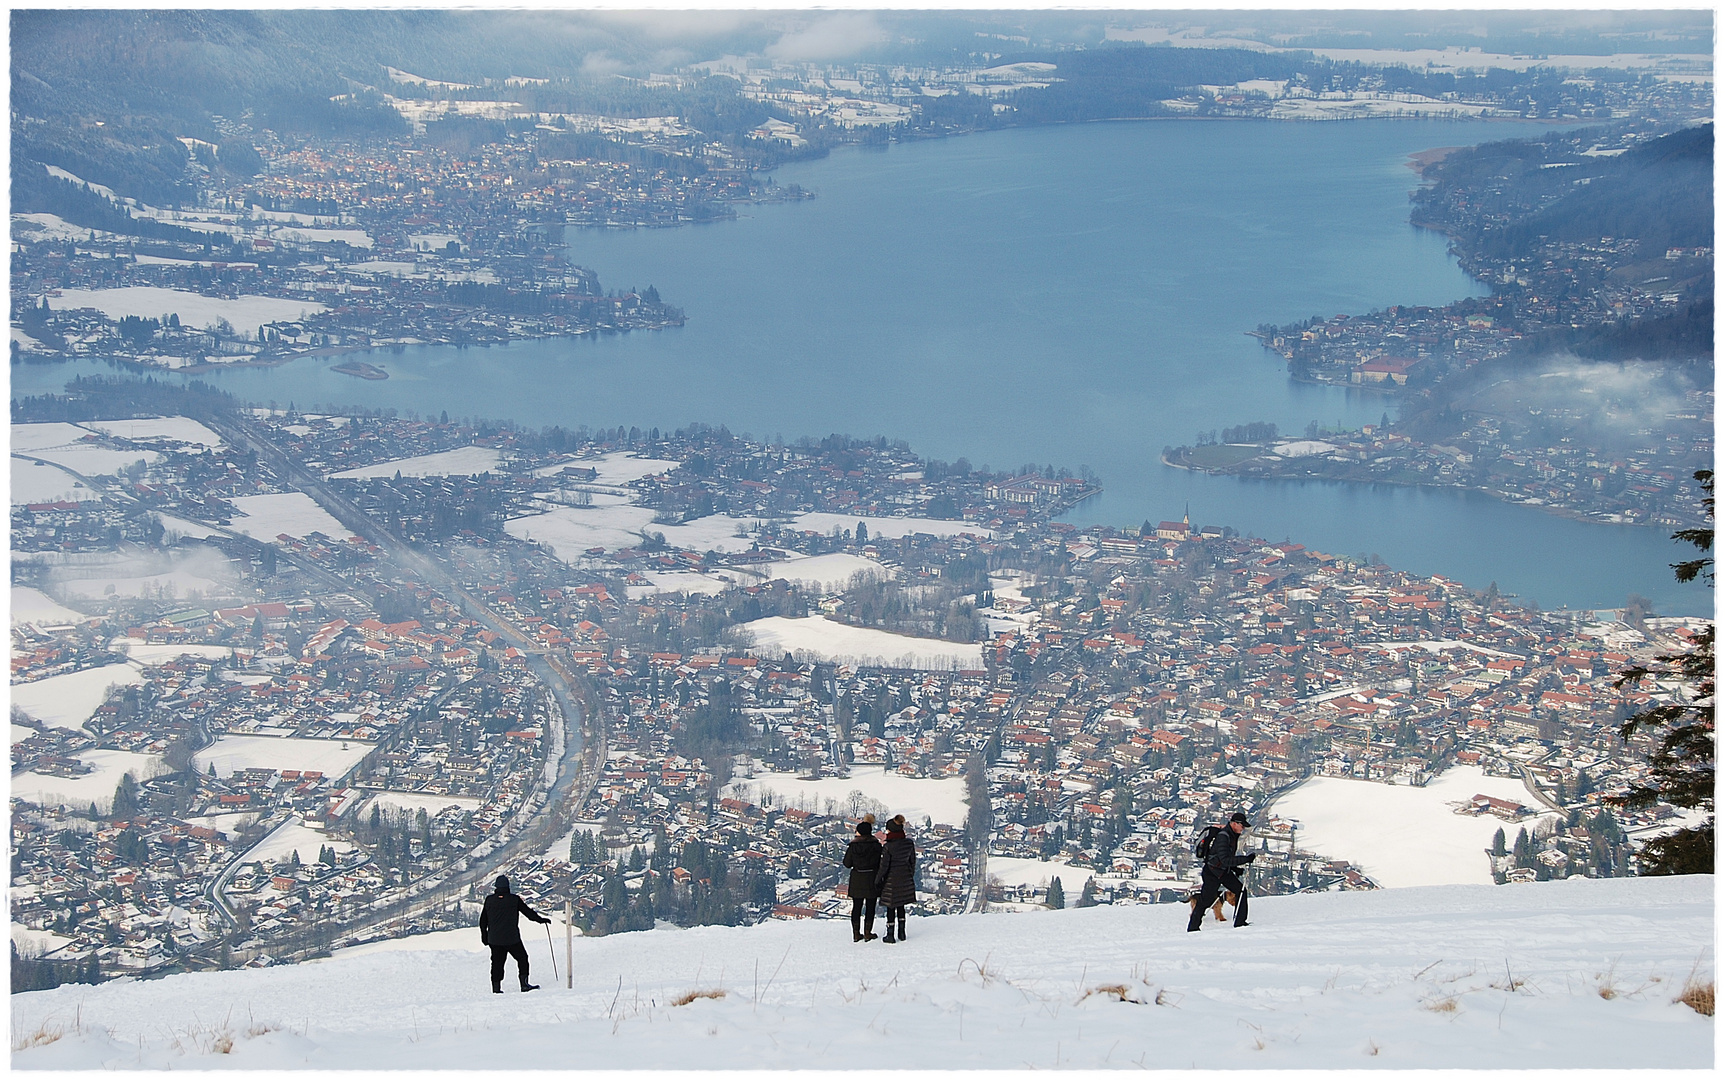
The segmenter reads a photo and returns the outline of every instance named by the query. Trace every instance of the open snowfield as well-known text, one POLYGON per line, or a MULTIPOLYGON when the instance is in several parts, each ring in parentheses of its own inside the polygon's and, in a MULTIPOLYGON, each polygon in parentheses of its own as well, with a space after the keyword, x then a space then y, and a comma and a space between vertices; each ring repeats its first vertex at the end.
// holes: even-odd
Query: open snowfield
POLYGON ((330 479, 390 478, 398 473, 404 477, 451 476, 469 476, 496 471, 503 459, 502 452, 490 447, 469 446, 448 451, 382 463, 330 474, 330 479))
POLYGON ((147 464, 155 462, 161 455, 155 450, 121 450, 105 448, 88 443, 73 442, 60 446, 15 451, 48 462, 63 469, 86 476, 115 475, 141 461, 147 464))
POLYGON ((93 802, 105 811, 109 807, 122 776, 130 771, 138 782, 149 778, 163 769, 158 756, 126 751, 95 749, 79 753, 78 759, 92 766, 94 771, 83 776, 67 778, 28 772, 12 777, 10 795, 44 806, 64 805, 86 809, 93 802))
POLYGON ((922 534, 945 537, 966 533, 982 537, 992 537, 992 531, 970 522, 914 517, 861 517, 823 512, 815 512, 800 515, 787 527, 829 535, 834 528, 853 530, 859 521, 865 524, 871 537, 898 539, 911 534, 922 534))
POLYGON ((10 595, 10 619, 13 626, 24 624, 49 625, 59 625, 78 622, 88 617, 62 605, 37 589, 12 585, 10 595))
POLYGON ((261 768, 276 770, 320 771, 333 780, 346 776, 372 748, 372 744, 352 740, 236 735, 223 735, 212 745, 195 756, 199 771, 206 771, 214 763, 218 777, 225 777, 240 769, 261 768))
POLYGON ((293 321, 325 310, 324 305, 310 301, 245 295, 232 299, 205 296, 191 292, 152 286, 128 286, 108 289, 64 289, 61 296, 48 298, 50 307, 58 311, 93 308, 114 319, 131 316, 155 319, 166 314, 178 314, 182 325, 201 329, 224 318, 237 329, 253 334, 260 324, 276 321, 293 321))
POLYGON ((572 463, 582 467, 589 467, 595 469, 597 482, 614 485, 622 485, 647 476, 656 475, 678 468, 681 463, 674 460, 636 457, 626 451, 614 451, 594 458, 572 463))
POLYGON ((12 424, 10 428, 10 447, 15 452, 35 453, 40 450, 68 446, 90 436, 91 432, 73 424, 60 422, 12 424))
POLYGON ((82 426, 111 436, 135 441, 164 440, 207 448, 219 448, 222 444, 222 438, 201 423, 187 417, 175 416, 153 418, 87 421, 82 426))
POLYGON ((763 572, 766 578, 813 583, 816 588, 829 591, 838 591, 847 585, 854 574, 861 573, 876 580, 890 576, 888 571, 875 561, 860 556, 843 553, 831 553, 817 556, 795 558, 751 568, 763 572))
POLYGON ((106 699, 110 688, 140 684, 143 680, 137 667, 128 663, 115 663, 54 676, 27 683, 12 683, 10 687, 11 705, 46 726, 80 729, 106 699))
POLYGON ((663 534, 669 547, 686 550, 733 552, 746 551, 754 544, 751 537, 736 535, 739 528, 753 525, 751 520, 715 514, 681 525, 658 524, 653 521, 656 512, 652 508, 632 505, 561 507, 544 514, 509 520, 504 529, 512 536, 548 545, 559 559, 569 563, 581 557, 588 549, 598 547, 614 550, 638 546, 642 541, 641 530, 663 534))
POLYGON ((353 844, 322 831, 306 826, 298 816, 293 816, 268 834, 256 845, 241 856, 240 862, 260 862, 267 866, 290 859, 297 850, 301 863, 315 862, 322 847, 333 846, 339 855, 353 849, 353 844))
POLYGON ((738 579, 733 574, 712 575, 691 571, 649 572, 643 575, 650 584, 627 586, 627 594, 633 599, 665 593, 685 593, 697 595, 715 595, 738 585, 738 579))
POLYGON ((1060 862, 989 855, 987 864, 989 877, 997 878, 1006 886, 1040 885, 1059 877, 1069 905, 1078 899, 1087 880, 1097 874, 1094 869, 1075 867, 1060 862))
POLYGON ((531 995, 490 995, 484 958, 460 937, 439 936, 439 952, 375 951, 296 966, 126 980, 12 995, 13 1041, 42 1032, 42 1044, 12 1053, 15 1069, 187 1068, 496 1069, 705 1069, 1249 1068, 1708 1068, 1714 1060, 1713 1022, 1674 1000, 1690 972, 1714 980, 1712 877, 1560 881, 1507 887, 1467 886, 1256 898, 1252 926, 1184 933, 1185 905, 1131 906, 910 919, 908 942, 853 944, 844 920, 778 921, 752 927, 673 929, 574 940, 573 990, 553 984, 543 931, 526 935, 534 972, 545 988, 531 995), (724 994, 674 1003, 695 990, 724 994))
POLYGON ((926 816, 939 824, 962 825, 965 820, 964 784, 962 778, 921 779, 903 776, 874 765, 855 765, 848 778, 827 777, 813 781, 800 779, 793 773, 759 772, 753 778, 735 781, 727 790, 758 800, 767 789, 778 796, 775 804, 824 812, 829 802, 837 804, 837 813, 849 817, 848 799, 855 791, 886 806, 889 815, 902 812, 914 835, 926 816))
POLYGON ((189 643, 175 644, 153 644, 132 638, 117 638, 109 643, 109 650, 120 652, 130 659, 148 666, 160 665, 183 656, 189 656, 212 659, 225 659, 233 654, 234 650, 231 646, 189 643))
POLYGON ((33 504, 55 502, 79 502, 96 500, 101 497, 100 493, 63 468, 13 456, 10 461, 10 501, 12 506, 25 506, 33 504))
POLYGON ((164 526, 164 533, 171 538, 188 537, 199 539, 226 535, 217 528, 171 515, 157 513, 157 517, 164 526))
MULTIPOLYGON (((433 816, 452 805, 469 811, 476 810, 483 804, 477 797, 415 792, 384 791, 377 794, 356 809, 356 815, 362 818, 370 813, 371 807, 378 806, 386 813, 405 811, 413 813, 422 809, 433 816)), ((567 857, 568 847, 566 842, 563 849, 563 856, 567 857)))
POLYGON ((778 658, 786 653, 814 655, 820 660, 933 670, 982 668, 982 646, 900 635, 876 629, 849 626, 818 615, 801 618, 773 616, 744 624, 754 637, 753 653, 778 658))
POLYGON ((232 501, 236 509, 246 516, 234 518, 231 527, 236 532, 267 541, 283 534, 294 537, 304 537, 313 532, 320 532, 332 539, 340 539, 350 535, 349 531, 304 492, 285 492, 272 494, 236 497, 232 501))
POLYGON ((90 240, 96 235, 96 230, 73 225, 56 215, 45 213, 13 214, 11 218, 13 237, 21 239, 28 238, 34 240, 90 240))
POLYGON ((212 578, 180 570, 164 573, 132 576, 57 578, 55 586, 70 596, 98 600, 108 597, 126 598, 161 597, 189 599, 231 595, 231 589, 212 578))
POLYGON ((1446 771, 1421 788, 1329 777, 1309 779, 1274 801, 1275 814, 1299 821, 1298 843, 1301 848, 1358 864, 1368 876, 1385 888, 1425 885, 1490 883, 1491 875, 1486 852, 1497 829, 1503 828, 1511 842, 1520 826, 1533 832, 1535 817, 1513 825, 1490 815, 1468 816, 1454 814, 1452 803, 1467 802, 1475 793, 1515 801, 1536 809, 1537 802, 1518 779, 1486 776, 1477 766, 1457 766, 1446 771))

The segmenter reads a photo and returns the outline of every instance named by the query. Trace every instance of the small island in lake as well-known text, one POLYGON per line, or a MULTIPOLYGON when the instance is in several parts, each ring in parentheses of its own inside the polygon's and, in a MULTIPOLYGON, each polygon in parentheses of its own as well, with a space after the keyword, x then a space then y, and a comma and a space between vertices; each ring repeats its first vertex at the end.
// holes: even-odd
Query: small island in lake
POLYGON ((361 361, 351 360, 337 365, 333 365, 331 370, 343 374, 349 375, 368 380, 385 380, 389 377, 386 370, 376 365, 361 361))

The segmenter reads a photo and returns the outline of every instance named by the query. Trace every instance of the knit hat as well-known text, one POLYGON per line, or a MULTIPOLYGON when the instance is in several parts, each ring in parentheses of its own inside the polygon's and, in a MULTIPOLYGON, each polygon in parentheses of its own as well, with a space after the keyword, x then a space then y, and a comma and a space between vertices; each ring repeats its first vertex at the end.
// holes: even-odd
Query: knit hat
POLYGON ((495 891, 499 894, 508 894, 510 885, 508 877, 500 874, 494 881, 495 891))

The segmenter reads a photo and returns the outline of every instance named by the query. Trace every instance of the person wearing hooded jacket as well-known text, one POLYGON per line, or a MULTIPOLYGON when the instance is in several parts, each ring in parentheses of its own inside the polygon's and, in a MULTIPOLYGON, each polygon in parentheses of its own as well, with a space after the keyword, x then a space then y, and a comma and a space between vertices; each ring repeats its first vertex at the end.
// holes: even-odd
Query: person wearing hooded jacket
POLYGON ((853 941, 858 942, 877 939, 873 931, 876 915, 877 899, 880 891, 876 879, 882 855, 881 843, 873 837, 874 814, 867 814, 856 826, 856 838, 850 842, 843 858, 843 865, 851 870, 848 885, 848 893, 852 901, 851 921, 853 929, 853 941))
POLYGON ((886 932, 883 943, 892 943, 905 940, 905 906, 915 902, 915 871, 916 857, 915 844, 905 835, 905 820, 903 815, 896 815, 886 823, 886 839, 875 881, 881 886, 880 899, 886 910, 886 932))
POLYGON ((1244 813, 1236 812, 1225 826, 1221 827, 1212 840, 1201 873, 1201 889, 1187 928, 1188 932, 1201 931, 1204 915, 1224 889, 1240 896, 1234 926, 1245 926, 1247 908, 1243 883, 1237 872, 1239 868, 1249 864, 1255 859, 1255 852, 1240 856, 1237 852, 1239 836, 1250 823, 1244 813))
POLYGON ((491 981, 493 993, 502 993, 501 985, 507 957, 515 957, 522 993, 537 989, 529 980, 529 957, 521 937, 518 918, 523 914, 536 923, 548 924, 551 920, 538 914, 517 895, 511 892, 507 876, 500 876, 495 880, 494 893, 485 899, 479 921, 482 943, 491 948, 491 981))

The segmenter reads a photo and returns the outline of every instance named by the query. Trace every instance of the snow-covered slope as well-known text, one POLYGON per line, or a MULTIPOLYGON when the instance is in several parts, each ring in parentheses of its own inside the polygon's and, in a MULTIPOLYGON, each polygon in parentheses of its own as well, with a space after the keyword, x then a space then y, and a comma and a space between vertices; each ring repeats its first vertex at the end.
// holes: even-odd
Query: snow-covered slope
POLYGON ((1398 1067, 1708 1067, 1713 1061, 1713 1022, 1673 1000, 1691 974, 1712 980, 1713 892, 1711 877, 1420 888, 1260 899, 1252 905, 1255 926, 1183 933, 1185 907, 1168 905, 911 919, 909 942, 853 944, 843 921, 777 922, 746 928, 669 929, 575 941, 575 989, 553 988, 543 931, 527 925, 540 992, 491 994, 476 932, 457 950, 440 934, 432 951, 370 951, 295 967, 207 974, 13 995, 13 1046, 34 1038, 43 1044, 13 1052, 14 1068, 661 1068, 1398 1067), (724 995, 677 1001, 702 990, 724 995))

